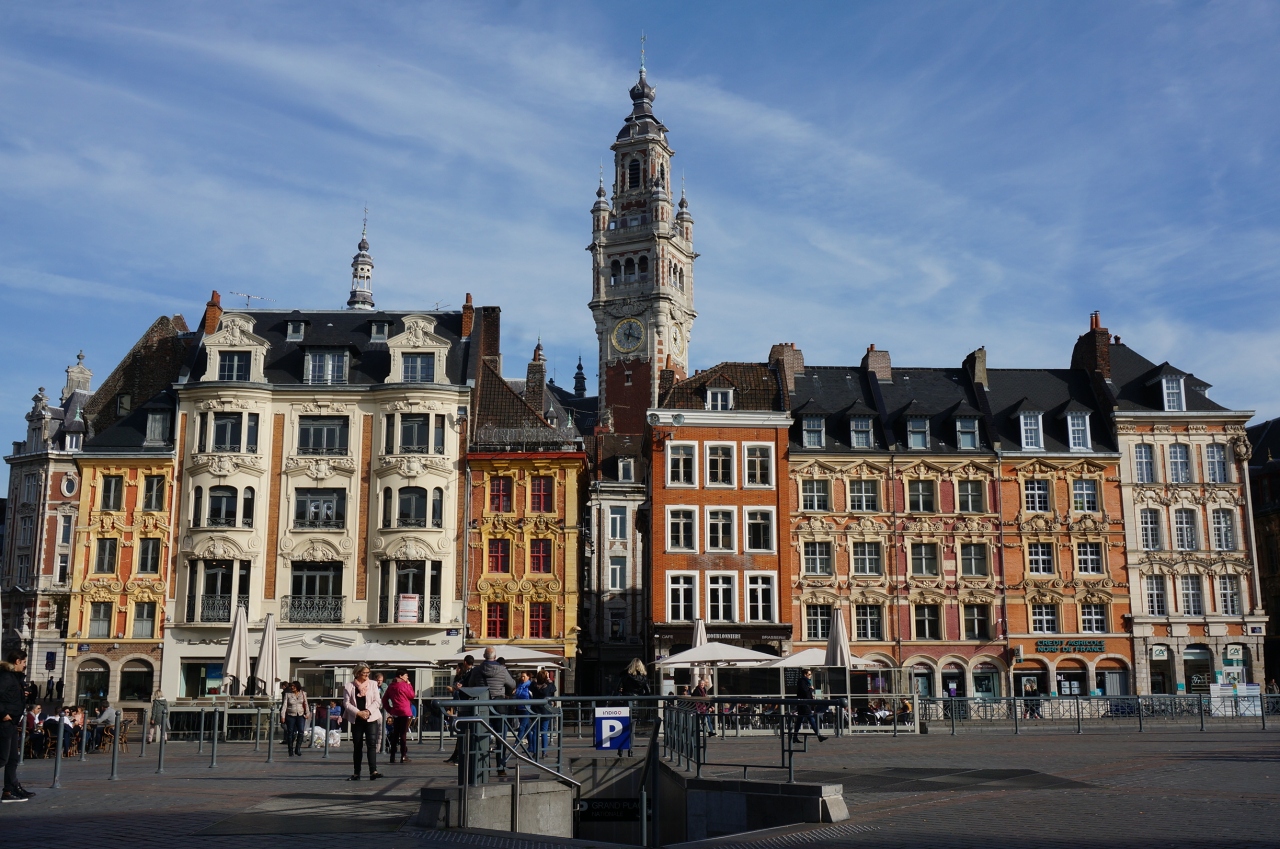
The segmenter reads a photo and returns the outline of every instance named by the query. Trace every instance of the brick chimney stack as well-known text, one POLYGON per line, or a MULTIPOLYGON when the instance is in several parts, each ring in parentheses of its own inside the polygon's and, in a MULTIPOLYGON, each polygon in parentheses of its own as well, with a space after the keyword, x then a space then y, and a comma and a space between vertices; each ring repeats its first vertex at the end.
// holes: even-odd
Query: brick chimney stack
POLYGON ((1111 378, 1110 366, 1110 335, 1108 329, 1101 326, 1100 314, 1097 310, 1090 314, 1090 328, 1088 332, 1080 336, 1075 344, 1072 354, 1071 367, 1082 369, 1100 375, 1105 381, 1111 378))
POLYGON ((797 374, 803 374, 805 370, 803 351, 796 348, 795 344, 790 342, 772 345, 768 359, 768 363, 779 371, 784 381, 788 393, 795 392, 795 378, 797 374))
POLYGON ((540 415, 544 415, 546 411, 545 395, 546 377, 546 366, 540 339, 527 368, 525 388, 525 401, 540 415))
POLYGON ((868 347, 860 366, 869 373, 874 375, 879 383, 893 383, 890 352, 876 349, 875 345, 871 343, 868 347))
POLYGON ((471 337, 474 321, 474 315, 475 311, 471 293, 466 293, 464 305, 462 309, 462 316, 461 337, 465 339, 471 337))
POLYGON ((972 352, 964 359, 963 366, 969 374, 974 383, 985 387, 989 386, 987 374, 987 359, 985 347, 980 347, 972 352))
POLYGON ((216 331, 218 324, 223 313, 220 301, 220 295, 217 290, 213 290, 210 299, 206 304, 206 308, 201 321, 201 330, 204 335, 209 335, 216 331))

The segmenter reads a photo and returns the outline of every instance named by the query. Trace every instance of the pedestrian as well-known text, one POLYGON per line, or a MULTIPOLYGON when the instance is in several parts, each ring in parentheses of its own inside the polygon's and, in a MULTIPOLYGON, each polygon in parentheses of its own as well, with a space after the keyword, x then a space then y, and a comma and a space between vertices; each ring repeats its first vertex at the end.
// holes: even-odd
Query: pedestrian
POLYGON ((1268 682, 1267 689, 1267 693, 1273 695, 1280 694, 1280 688, 1274 678, 1268 682))
POLYGON ((109 702, 103 701, 101 711, 93 721, 94 730, 93 747, 98 750, 103 744, 103 737, 106 729, 110 728, 114 729, 117 713, 116 709, 111 706, 109 702))
POLYGON ((26 670, 27 654, 23 649, 15 649, 10 651, 5 662, 0 663, 0 770, 3 774, 3 788, 0 800, 4 803, 23 802, 34 796, 18 782, 17 772, 20 756, 20 734, 19 723, 22 719, 25 705, 23 684, 26 670))
POLYGON ((616 695, 627 696, 647 696, 651 694, 649 682, 644 662, 639 658, 634 658, 628 665, 616 691, 616 695))
POLYGON ((407 738, 409 726, 413 715, 414 700, 416 695, 413 685, 409 681, 409 670, 402 668, 395 671, 395 679, 386 689, 383 700, 392 724, 389 736, 389 755, 390 763, 396 763, 396 752, 399 747, 402 764, 411 762, 407 755, 407 738))
POLYGON ((350 727, 353 744, 354 772, 348 780, 359 782, 363 750, 367 749, 370 781, 383 777, 376 769, 376 727, 382 720, 380 693, 376 685, 369 677, 370 667, 363 663, 353 667, 354 680, 347 683, 344 688, 343 715, 350 727))
MULTIPOLYGON (((710 708, 710 703, 705 701, 699 701, 695 703, 695 710, 702 715, 708 733, 715 734, 715 720, 710 708)), ((710 698, 711 679, 704 677, 698 680, 695 687, 690 694, 693 698, 702 699, 710 698)))
POLYGON ((52 701, 54 697, 55 682, 52 676, 49 676, 46 682, 45 695, 45 701, 52 701))
POLYGON ((63 699, 64 695, 64 682, 62 677, 59 677, 55 688, 56 694, 56 698, 60 703, 63 699))
MULTIPOLYGON (((386 731, 387 724, 385 714, 384 721, 379 723, 375 731, 379 752, 385 752, 387 748, 386 731)), ((385 699, 385 695, 388 685, 384 679, 384 674, 381 672, 375 672, 371 676, 379 691, 380 698, 385 699)))
MULTIPOLYGON (((499 661, 494 659, 496 654, 494 647, 490 646, 484 650, 484 662, 473 668, 468 677, 468 686, 487 688, 489 700, 503 700, 517 685, 507 668, 499 661)), ((491 731, 504 737, 508 722, 502 715, 509 713, 501 706, 495 706, 493 714, 497 720, 496 728, 491 720, 491 731)), ((497 776, 506 776, 507 751, 505 746, 498 744, 497 763, 497 776)))
POLYGON ((310 707, 307 696, 299 681, 289 682, 289 691, 284 695, 281 705, 281 722, 285 728, 285 738, 288 756, 302 756, 301 748, 307 721, 310 715, 310 707))
POLYGON ((796 686, 795 697, 799 703, 797 712, 799 717, 796 725, 793 729, 792 742, 800 742, 799 732, 802 726, 807 724, 812 728, 819 742, 824 742, 827 738, 821 734, 817 714, 807 702, 814 699, 814 688, 812 678, 812 670, 804 669, 796 686))
POLYGON ((24 720, 26 727, 29 750, 33 753, 35 757, 44 758, 47 747, 47 739, 44 732, 44 715, 42 705, 36 703, 30 710, 25 713, 24 720))
MULTIPOLYGON (((532 710, 530 705, 517 705, 514 710, 519 719, 519 724, 516 736, 516 744, 525 746, 526 751, 536 753, 536 744, 529 738, 531 728, 535 738, 537 729, 532 718, 532 710)), ((527 700, 532 700, 531 690, 532 678, 527 671, 518 672, 517 683, 512 695, 512 699, 527 700)))
MULTIPOLYGON (((462 690, 467 685, 468 679, 474 666, 474 659, 472 655, 466 655, 461 663, 456 667, 451 689, 452 700, 467 700, 471 698, 462 690)), ((451 764, 459 763, 462 753, 464 737, 457 724, 454 724, 454 731, 456 736, 454 753, 444 762, 451 764)), ((462 709, 454 708, 455 716, 464 716, 462 709)))
POLYGON ((153 698, 150 723, 151 722, 149 742, 155 742, 162 737, 167 741, 169 729, 169 703, 164 697, 162 691, 157 688, 153 698))
MULTIPOLYGON (((534 713, 539 715, 538 723, 540 728, 540 744, 538 748, 539 757, 548 750, 551 727, 551 717, 555 710, 549 702, 533 706, 534 713)), ((557 694, 556 686, 547 670, 539 668, 530 691, 534 700, 549 700, 554 698, 557 694)))

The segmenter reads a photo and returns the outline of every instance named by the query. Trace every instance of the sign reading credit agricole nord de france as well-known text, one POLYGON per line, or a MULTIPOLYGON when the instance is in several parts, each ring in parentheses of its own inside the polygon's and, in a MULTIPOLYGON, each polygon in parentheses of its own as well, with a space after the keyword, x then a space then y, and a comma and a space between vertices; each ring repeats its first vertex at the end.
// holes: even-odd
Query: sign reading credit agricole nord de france
POLYGON ((1106 651, 1105 641, 1100 640, 1037 640, 1035 644, 1035 652, 1040 653, 1101 653, 1106 651))

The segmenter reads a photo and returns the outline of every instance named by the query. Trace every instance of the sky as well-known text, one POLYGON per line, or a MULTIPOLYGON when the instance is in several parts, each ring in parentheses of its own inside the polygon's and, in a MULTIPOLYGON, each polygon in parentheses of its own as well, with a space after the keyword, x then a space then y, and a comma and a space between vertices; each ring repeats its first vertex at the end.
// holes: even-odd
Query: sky
POLYGON ((519 378, 539 336, 559 384, 569 385, 580 353, 594 387, 595 329, 589 312, 591 209, 601 162, 628 111, 644 32, 648 72, 696 223, 694 369, 726 360, 764 361, 772 342, 794 342, 812 365, 856 364, 872 342, 904 366, 958 366, 968 351, 985 344, 991 367, 1065 367, 1093 309, 1108 329, 1155 363, 1168 360, 1213 385, 1210 398, 1265 418, 1280 415, 1280 315, 1275 280, 1280 261, 1280 49, 1280 6, 1274 3, 1080 2, 595 3, 223 2, 51 2, 0 5, 0 353, 19 367, 0 371, 0 424, 18 440, 36 387, 55 397, 79 349, 101 381, 157 315, 181 313, 195 325, 211 290, 271 298, 256 304, 287 309, 343 308, 366 204, 378 308, 460 308, 465 296, 502 308, 506 374, 519 378))

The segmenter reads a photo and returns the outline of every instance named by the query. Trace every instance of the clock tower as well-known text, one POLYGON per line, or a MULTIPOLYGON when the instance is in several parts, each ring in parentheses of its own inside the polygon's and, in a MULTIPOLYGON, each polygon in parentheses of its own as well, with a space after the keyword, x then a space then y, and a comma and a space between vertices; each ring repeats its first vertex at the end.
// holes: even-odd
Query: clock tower
POLYGON ((677 207, 671 200, 671 157, 675 154, 666 141, 667 128, 653 115, 654 88, 648 83, 642 61, 638 83, 629 90, 633 106, 612 146, 614 170, 612 198, 606 195, 603 172, 592 211, 593 235, 591 246, 593 280, 590 307, 595 318, 599 347, 599 409, 610 416, 616 433, 644 433, 646 409, 656 405, 660 373, 670 368, 679 380, 686 377, 692 324, 696 314, 693 307, 693 222, 683 190, 677 207))

